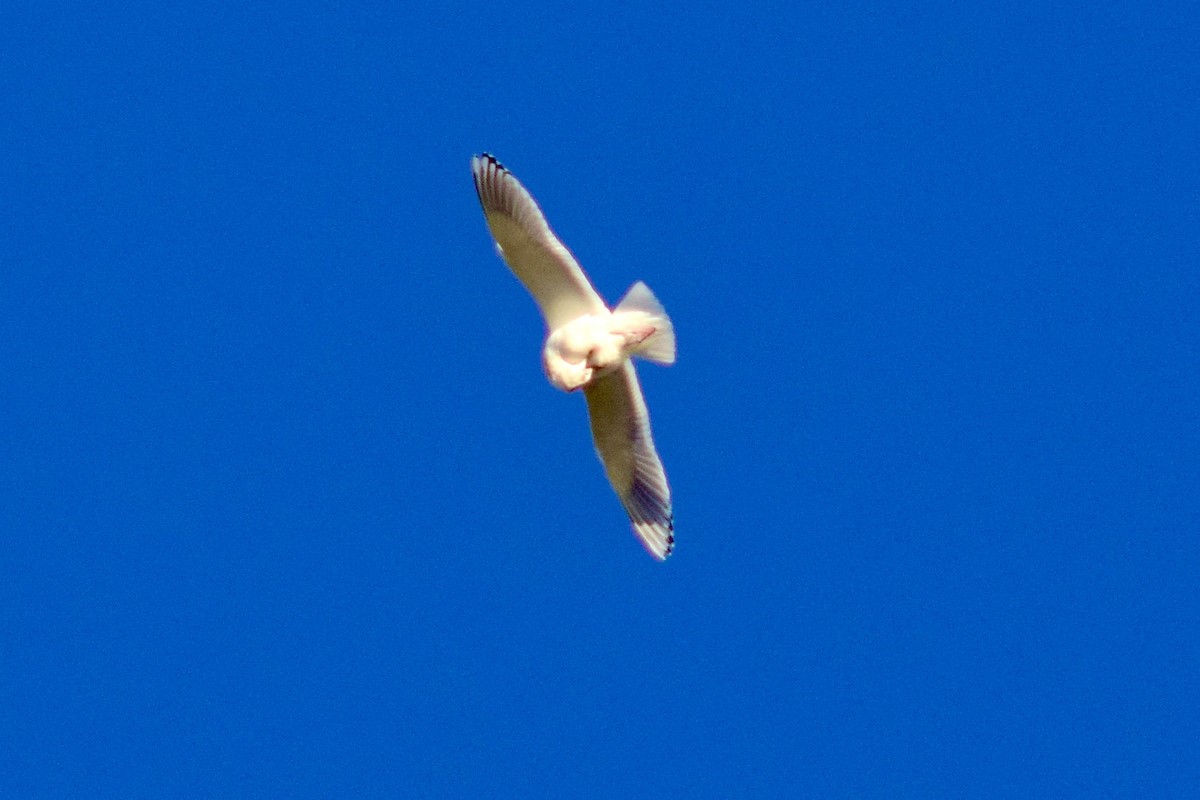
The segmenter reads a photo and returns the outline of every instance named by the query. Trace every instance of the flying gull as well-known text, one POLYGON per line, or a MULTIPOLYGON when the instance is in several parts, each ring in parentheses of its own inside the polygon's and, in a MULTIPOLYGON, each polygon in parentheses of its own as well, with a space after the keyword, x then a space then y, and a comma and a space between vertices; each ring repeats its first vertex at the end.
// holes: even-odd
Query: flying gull
POLYGON ((582 389, 587 402, 594 443, 609 480, 629 516, 634 532, 651 555, 663 561, 674 548, 672 503, 666 475, 652 439, 649 416, 631 357, 635 356, 666 366, 675 361, 675 340, 672 324, 656 298, 643 282, 635 282, 615 308, 610 310, 587 278, 575 258, 551 230, 537 203, 523 185, 489 153, 473 157, 471 164, 476 190, 499 254, 534 298, 549 330, 543 350, 543 365, 550 384, 569 393, 582 389))

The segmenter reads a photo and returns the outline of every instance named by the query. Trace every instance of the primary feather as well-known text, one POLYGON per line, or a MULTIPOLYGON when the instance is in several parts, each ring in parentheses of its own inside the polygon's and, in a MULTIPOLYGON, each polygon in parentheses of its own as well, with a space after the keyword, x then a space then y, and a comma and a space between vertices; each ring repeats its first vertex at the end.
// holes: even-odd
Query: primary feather
POLYGON ((653 442, 648 412, 633 364, 627 361, 621 368, 594 381, 584 389, 595 447, 604 465, 609 480, 631 519, 634 531, 648 551, 657 558, 664 559, 672 552, 674 545, 672 504, 666 474, 653 442))
POLYGON ((477 191, 488 225, 504 260, 537 302, 549 329, 553 330, 583 315, 605 312, 607 308, 573 256, 551 230, 536 202, 520 182, 490 154, 472 158, 472 170, 477 191))

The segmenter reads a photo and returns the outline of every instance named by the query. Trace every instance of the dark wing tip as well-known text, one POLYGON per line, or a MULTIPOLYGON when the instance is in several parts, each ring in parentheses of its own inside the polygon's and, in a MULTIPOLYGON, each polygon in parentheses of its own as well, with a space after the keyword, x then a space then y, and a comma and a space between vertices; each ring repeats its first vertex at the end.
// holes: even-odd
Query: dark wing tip
POLYGON ((655 509, 626 499, 624 504, 632 523, 633 531, 645 548, 652 556, 661 561, 666 560, 672 553, 675 547, 674 524, 674 515, 669 505, 655 509))
POLYGON ((674 515, 673 510, 668 507, 666 511, 666 517, 662 524, 665 529, 665 548, 661 558, 664 560, 671 555, 674 550, 675 544, 674 529, 674 515))
POLYGON ((471 158, 471 166, 473 179, 477 194, 486 212, 488 208, 500 208, 503 204, 501 198, 504 191, 503 187, 509 180, 516 181, 511 173, 490 153, 484 152, 471 158))
POLYGON ((471 165, 474 185, 480 202, 486 214, 489 204, 494 201, 499 189, 497 181, 510 173, 490 154, 485 152, 480 155, 472 156, 471 165))
POLYGON ((495 156, 488 152, 485 151, 480 154, 472 158, 472 163, 474 168, 476 162, 481 161, 486 162, 501 171, 507 173, 509 171, 495 156))

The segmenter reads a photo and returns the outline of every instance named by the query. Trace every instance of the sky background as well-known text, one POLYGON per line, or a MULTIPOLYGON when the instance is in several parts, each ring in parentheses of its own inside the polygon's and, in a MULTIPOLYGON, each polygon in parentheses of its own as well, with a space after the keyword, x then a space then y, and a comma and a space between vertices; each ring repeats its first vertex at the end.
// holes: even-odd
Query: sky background
POLYGON ((4 3, 0 32, 0 797, 1195 797, 1200 783, 1200 545, 1200 144, 1200 22, 1192 11, 1143 4, 663 3, 622 8, 554 3, 451 3, 416 13, 406 4, 4 3), (677 553, 661 565, 639 547, 592 451, 582 399, 552 390, 540 371, 542 323, 531 300, 494 253, 471 183, 469 157, 487 149, 515 171, 610 302, 641 278, 665 304, 678 330, 678 364, 639 368, 676 507, 677 553))

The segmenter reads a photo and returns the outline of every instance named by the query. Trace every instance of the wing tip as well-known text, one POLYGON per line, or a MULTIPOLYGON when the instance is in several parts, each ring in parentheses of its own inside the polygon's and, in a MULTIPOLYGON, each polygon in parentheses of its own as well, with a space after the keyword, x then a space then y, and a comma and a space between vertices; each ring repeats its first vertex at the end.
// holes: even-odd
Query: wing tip
POLYGON ((659 561, 664 561, 674 553, 675 545, 673 518, 668 524, 667 534, 664 549, 662 553, 659 557, 659 561))
POLYGON ((666 560, 675 550, 674 523, 673 514, 661 521, 634 521, 633 526, 634 533, 650 555, 660 562, 666 560))
POLYGON ((488 210, 502 210, 513 214, 513 205, 516 201, 510 190, 512 183, 520 188, 511 172, 493 155, 486 152, 471 157, 471 168, 476 192, 486 214, 488 210))
POLYGON ((471 157, 472 172, 478 174, 484 169, 490 167, 495 169, 503 173, 509 173, 509 170, 491 153, 485 151, 471 157))

